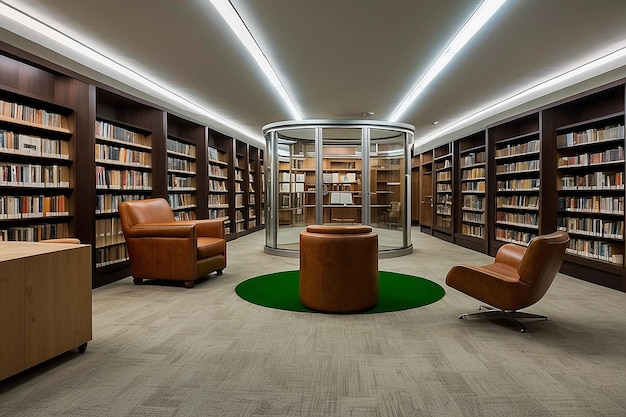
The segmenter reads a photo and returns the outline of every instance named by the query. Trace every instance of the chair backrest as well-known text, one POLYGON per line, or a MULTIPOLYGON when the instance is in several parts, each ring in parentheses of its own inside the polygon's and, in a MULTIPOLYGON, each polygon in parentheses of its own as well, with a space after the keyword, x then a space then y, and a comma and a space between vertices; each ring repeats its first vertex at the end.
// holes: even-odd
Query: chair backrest
POLYGON ((569 242, 569 236, 567 232, 563 231, 557 231, 553 233, 538 236, 531 240, 518 267, 518 273, 521 280, 530 286, 527 298, 527 306, 533 304, 543 297, 547 291, 559 270, 563 260, 564 254, 569 242))
POLYGON ((168 201, 162 198, 153 198, 155 199, 133 200, 120 203, 118 207, 123 231, 126 232, 137 224, 144 223, 156 223, 175 222, 175 216, 169 205, 168 201))

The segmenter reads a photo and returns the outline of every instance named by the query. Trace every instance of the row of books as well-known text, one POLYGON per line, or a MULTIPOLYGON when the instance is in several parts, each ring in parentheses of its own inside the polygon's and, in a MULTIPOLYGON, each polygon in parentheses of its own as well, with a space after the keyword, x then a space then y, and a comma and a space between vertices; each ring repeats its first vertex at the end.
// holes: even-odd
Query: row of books
POLYGON ((196 215, 195 211, 191 210, 187 211, 183 210, 179 211, 175 211, 175 219, 178 221, 196 220, 196 215))
POLYGON ((0 152, 30 156, 41 157, 48 157, 62 159, 69 159, 69 142, 64 140, 51 139, 28 135, 15 133, 10 131, 0 130, 0 152))
POLYGON ((517 179, 511 180, 497 181, 497 191, 504 191, 535 190, 539 190, 540 184, 540 178, 531 178, 529 179, 517 179))
POLYGON ((222 180, 209 180, 209 191, 216 192, 226 192, 227 190, 226 181, 222 180))
POLYGON ((452 191, 452 185, 448 183, 439 183, 438 185, 437 183, 436 190, 438 192, 444 192, 451 193, 452 191))
POLYGON ((475 168, 467 169, 462 171, 462 179, 484 179, 486 174, 486 171, 484 167, 479 167, 481 168, 475 168))
POLYGON ((576 167, 609 163, 620 162, 624 162, 624 148, 621 145, 617 148, 611 149, 600 152, 590 153, 583 153, 571 156, 561 156, 557 163, 559 168, 576 167))
POLYGON ((66 223, 52 223, 50 224, 35 224, 27 226, 13 227, 0 230, 0 241, 22 241, 35 242, 47 239, 62 238, 69 237, 69 225, 66 223))
POLYGON ((461 192, 485 192, 485 181, 477 181, 473 182, 464 182, 461 187, 461 192))
POLYGON ((96 231, 95 242, 96 248, 123 243, 125 242, 120 219, 117 217, 109 217, 111 218, 96 219, 95 230, 96 231))
POLYGON ((140 133, 103 121, 95 121, 95 135, 98 137, 114 139, 138 145, 151 147, 151 143, 150 138, 140 133))
POLYGON ((177 158, 169 157, 167 159, 167 164, 168 170, 172 170, 185 171, 192 173, 196 173, 196 164, 192 161, 177 158))
POLYGON ((473 195, 463 195, 463 203, 462 210, 484 210, 485 202, 485 198, 481 196, 473 195))
POLYGON ((228 171, 226 167, 224 167, 212 164, 209 164, 209 175, 212 176, 216 177, 227 178, 228 175, 228 171))
POLYGON ((145 199, 144 195, 139 195, 115 194, 117 195, 109 194, 97 194, 96 197, 96 207, 95 212, 96 214, 117 213, 118 211, 118 206, 120 202, 127 201, 145 199))
POLYGON ((243 207, 244 203, 243 202, 243 195, 241 194, 237 194, 239 195, 235 195, 235 207, 243 207))
POLYGON ((539 217, 538 213, 520 213, 512 212, 496 211, 496 221, 500 223, 505 223, 511 225, 516 225, 524 227, 528 227, 537 228, 538 224, 539 217))
POLYGON ((228 162, 226 153, 221 151, 218 151, 218 149, 213 147, 208 147, 208 157, 210 161, 217 161, 222 163, 223 164, 227 164, 228 162))
POLYGON ((532 140, 526 142, 520 143, 514 145, 508 144, 504 147, 496 149, 495 154, 496 158, 509 156, 520 155, 528 153, 535 153, 540 151, 540 139, 532 140))
POLYGON ((570 238, 568 249, 565 252, 572 254, 593 259, 597 259, 619 265, 623 265, 624 251, 624 247, 623 243, 618 244, 599 241, 574 238, 570 238))
POLYGON ((578 234, 582 234, 590 236, 623 240, 624 236, 624 221, 612 221, 595 218, 562 217, 557 218, 557 226, 559 229, 578 234))
POLYGON ((208 206, 211 208, 227 208, 228 206, 227 195, 223 194, 210 194, 208 197, 208 206))
POLYGON ((501 208, 510 208, 533 209, 539 209, 539 197, 535 195, 511 195, 509 196, 498 196, 496 199, 496 207, 501 208))
POLYGON ((475 223, 484 224, 484 215, 483 213, 473 212, 463 212, 462 219, 465 222, 470 222, 475 223))
POLYGON ((191 157, 195 157, 196 149, 195 145, 190 144, 168 138, 166 140, 166 150, 191 157))
POLYGON ((125 244, 118 245, 100 248, 96 250, 95 255, 95 263, 97 268, 122 262, 129 260, 128 250, 125 244))
POLYGON ((10 101, 0 100, 0 114, 5 117, 26 122, 40 125, 60 128, 65 127, 63 124, 65 117, 59 113, 50 112, 45 109, 36 108, 10 101))
POLYGON ((253 194, 249 194, 249 205, 254 205, 255 203, 255 195, 253 194))
POLYGON ((69 187, 69 167, 65 166, 55 165, 19 164, 5 164, 0 165, 0 186, 30 187, 45 188, 52 188, 69 187))
POLYGON ((574 197, 570 196, 564 197, 558 197, 557 202, 557 206, 559 210, 587 213, 599 213, 620 215, 624 215, 624 197, 622 196, 617 197, 611 196, 597 196, 574 197))
POLYGON ((69 208, 68 197, 63 195, 53 196, 46 196, 42 195, 32 196, 12 196, 0 196, 0 219, 15 219, 36 218, 60 216, 65 216, 69 215, 69 208))
POLYGON ((119 163, 143 167, 151 167, 151 153, 117 146, 97 143, 95 145, 95 156, 96 162, 110 162, 119 163))
POLYGON ((624 125, 617 124, 598 129, 592 128, 577 132, 569 132, 557 135, 557 147, 562 148, 576 145, 586 143, 599 142, 609 140, 624 139, 624 125))
POLYGON ((520 161, 512 163, 502 164, 498 164, 496 168, 496 174, 509 173, 515 173, 522 172, 535 171, 540 169, 540 160, 529 160, 527 161, 520 161))
POLYGON ((473 152, 469 153, 460 159, 460 168, 470 167, 477 164, 485 164, 485 156, 486 154, 484 150, 480 152, 473 152))
POLYGON ((195 207, 196 203, 195 200, 195 196, 191 194, 168 194, 168 200, 171 208, 173 209, 186 208, 195 207))
POLYGON ((438 194, 437 197, 437 203, 442 204, 451 205, 452 203, 452 195, 450 194, 438 194))
POLYGON ((517 229, 513 229, 507 228, 496 227, 495 231, 495 235, 496 239, 502 241, 511 243, 515 243, 520 245, 527 246, 529 241, 533 238, 537 236, 537 233, 533 232, 522 231, 517 229))
POLYGON ((175 174, 168 174, 168 190, 196 190, 196 181, 195 177, 182 176, 175 174))
POLYGON ((449 181, 452 179, 452 175, 451 171, 440 171, 442 172, 437 172, 436 176, 436 180, 439 181, 449 181))
POLYGON ((227 218, 228 214, 226 209, 210 209, 208 214, 208 218, 210 219, 223 218, 227 218))
POLYGON ((466 224, 462 224, 461 227, 461 233, 465 235, 474 237, 479 238, 483 238, 484 234, 484 227, 482 226, 472 225, 466 224))
POLYGON ((450 216, 452 213, 451 207, 449 205, 441 204, 437 204, 436 207, 436 214, 439 215, 450 216))
POLYGON ((565 176, 561 177, 562 190, 597 190, 620 189, 624 189, 624 172, 594 172, 585 175, 565 176))
POLYGON ((121 170, 111 169, 101 166, 96 166, 96 189, 111 189, 134 190, 151 190, 151 174, 152 173, 132 170, 121 170))

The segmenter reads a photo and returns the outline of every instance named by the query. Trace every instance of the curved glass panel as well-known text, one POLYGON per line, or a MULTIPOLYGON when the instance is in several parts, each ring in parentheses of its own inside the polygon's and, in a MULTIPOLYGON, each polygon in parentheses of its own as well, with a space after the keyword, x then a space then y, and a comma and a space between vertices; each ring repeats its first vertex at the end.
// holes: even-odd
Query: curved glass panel
POLYGON ((379 256, 384 257, 399 256, 412 252, 408 214, 410 210, 410 198, 406 176, 413 136, 413 127, 405 124, 370 121, 338 121, 317 120, 280 122, 267 125, 263 129, 267 144, 266 191, 266 253, 297 257, 299 253, 299 235, 309 224, 370 224, 379 236, 379 256))

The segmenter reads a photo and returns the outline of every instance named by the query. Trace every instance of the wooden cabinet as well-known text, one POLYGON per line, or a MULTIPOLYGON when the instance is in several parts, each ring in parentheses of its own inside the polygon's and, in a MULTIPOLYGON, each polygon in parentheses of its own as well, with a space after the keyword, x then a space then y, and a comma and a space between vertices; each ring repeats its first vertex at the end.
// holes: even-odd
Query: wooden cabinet
POLYGON ((88 341, 92 339, 91 270, 91 249, 89 245, 79 245, 56 243, 0 242, 0 263, 1 267, 0 282, 0 380, 8 377, 72 349, 84 350, 88 341))

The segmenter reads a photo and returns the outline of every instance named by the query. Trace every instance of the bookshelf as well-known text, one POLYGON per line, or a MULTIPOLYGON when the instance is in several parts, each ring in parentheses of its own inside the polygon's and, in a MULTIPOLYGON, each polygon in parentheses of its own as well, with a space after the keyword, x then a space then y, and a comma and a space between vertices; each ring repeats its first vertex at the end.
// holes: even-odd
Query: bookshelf
POLYGON ((0 188, 3 192, 0 196, 0 240, 23 241, 37 241, 49 238, 69 236, 72 210, 71 198, 74 185, 71 178, 72 160, 70 153, 70 142, 73 136, 71 127, 72 111, 50 103, 0 91, 0 188))
POLYGON ((234 179, 233 187, 234 191, 234 207, 235 233, 240 234, 247 230, 248 210, 248 179, 247 170, 248 152, 247 145, 243 142, 235 141, 236 151, 233 167, 234 179))
POLYGON ((229 167, 229 163, 232 153, 232 139, 212 131, 209 136, 208 153, 208 197, 207 201, 208 213, 208 218, 212 219, 217 218, 225 218, 225 231, 227 236, 230 236, 234 230, 230 220, 231 216, 229 212, 229 167))
POLYGON ((249 145, 248 158, 248 231, 254 231, 259 230, 264 223, 263 202, 264 195, 263 182, 264 177, 263 170, 262 150, 253 146, 249 145))
POLYGON ((118 204, 123 201, 141 199, 152 193, 152 138, 150 133, 117 122, 113 122, 98 118, 95 123, 96 199, 96 232, 95 243, 96 253, 95 264, 97 268, 127 261, 128 257, 118 212, 118 204))
POLYGON ((486 139, 485 131, 481 131, 457 140, 455 147, 457 165, 455 188, 456 211, 455 216, 455 240, 457 244, 485 253, 487 252, 486 209, 486 190, 487 168, 486 139))
POLYGON ((532 114, 493 127, 488 130, 489 138, 493 150, 494 166, 492 177, 494 188, 491 215, 493 230, 491 250, 493 255, 503 243, 514 243, 526 246, 531 239, 540 233, 539 211, 540 189, 540 158, 541 144, 539 128, 539 113, 532 114))
POLYGON ((556 194, 556 203, 554 213, 550 213, 555 228, 567 230, 571 239, 565 258, 562 272, 615 289, 625 290, 623 257, 625 246, 623 234, 625 192, 623 183, 624 167, 624 129, 625 91, 623 83, 617 83, 579 96, 545 110, 544 135, 552 140, 556 150, 553 162, 556 194))
POLYGON ((433 213, 434 209, 433 198, 433 187, 434 183, 433 168, 433 150, 420 153, 419 178, 420 189, 419 196, 419 208, 420 230, 425 233, 432 234, 433 228, 433 213))
MULTIPOLYGON (((354 156, 347 156, 356 154, 352 148, 346 148, 345 155, 341 156, 326 155, 322 160, 324 193, 323 200, 324 223, 361 223, 362 194, 362 160, 354 156)), ((303 190, 306 182, 310 175, 297 173, 295 178, 297 191, 303 190)), ((383 204, 380 200, 381 194, 377 188, 371 188, 373 199, 372 206, 383 204)), ((383 170, 379 167, 371 169, 377 173, 381 173, 377 181, 383 181, 383 170)), ((387 190, 379 190, 387 194, 387 190)), ((336 152, 337 148, 332 150, 336 152)))
POLYGON ((453 179, 453 143, 451 142, 434 149, 434 157, 435 193, 434 201, 435 207, 433 231, 433 235, 445 240, 453 241, 453 202, 454 198, 453 179))
MULTIPOLYGON (((197 147, 192 139, 180 137, 170 133, 168 133, 166 140, 167 164, 167 183, 168 201, 174 212, 177 220, 192 220, 197 218, 197 200, 196 196, 197 190, 197 162, 196 151, 197 147)), ((168 132, 171 128, 174 122, 168 120, 168 132)))

